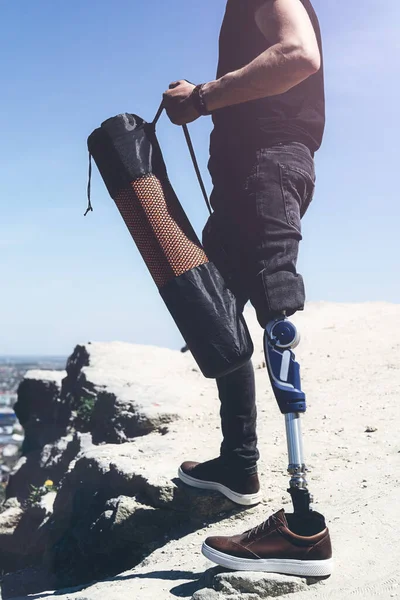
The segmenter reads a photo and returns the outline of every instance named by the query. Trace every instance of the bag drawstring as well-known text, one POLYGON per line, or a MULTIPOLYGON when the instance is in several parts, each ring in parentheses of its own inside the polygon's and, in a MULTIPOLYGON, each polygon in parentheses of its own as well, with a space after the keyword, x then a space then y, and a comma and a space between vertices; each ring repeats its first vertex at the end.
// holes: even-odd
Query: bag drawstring
MULTIPOLYGON (((203 196, 210 214, 212 214, 212 210, 203 180, 201 174, 194 149, 188 129, 187 125, 183 125, 182 127, 191 158, 203 196)), ((88 180, 87 191, 88 205, 84 217, 89 213, 87 212, 94 211, 91 202, 91 186, 92 164, 91 160, 92 156, 89 151, 89 165, 88 180)), ((164 103, 162 102, 151 124, 154 128, 164 109, 164 103)))
POLYGON ((93 208, 91 202, 91 186, 92 166, 92 160, 91 162, 92 156, 90 152, 89 153, 89 163, 88 176, 87 193, 88 205, 84 215, 85 216, 89 213, 87 212, 93 211, 93 208))

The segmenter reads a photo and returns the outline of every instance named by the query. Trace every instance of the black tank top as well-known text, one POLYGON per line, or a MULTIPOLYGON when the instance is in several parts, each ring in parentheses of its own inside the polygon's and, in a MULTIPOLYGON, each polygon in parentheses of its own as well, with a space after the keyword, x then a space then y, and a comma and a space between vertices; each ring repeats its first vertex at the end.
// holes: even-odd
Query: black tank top
MULTIPOLYGON (((325 109, 323 65, 321 69, 316 73, 286 93, 240 104, 215 111, 213 115, 214 129, 212 133, 210 150, 212 158, 223 152, 238 150, 244 146, 267 147, 275 144, 294 141, 304 143, 313 153, 320 147, 325 123, 325 109)), ((217 79, 248 64, 271 45, 260 31, 255 21, 255 10, 264 0, 228 0, 219 40, 219 58, 217 79)), ((309 0, 301 0, 308 13, 314 28, 322 56, 322 48, 320 28, 316 14, 309 0)))

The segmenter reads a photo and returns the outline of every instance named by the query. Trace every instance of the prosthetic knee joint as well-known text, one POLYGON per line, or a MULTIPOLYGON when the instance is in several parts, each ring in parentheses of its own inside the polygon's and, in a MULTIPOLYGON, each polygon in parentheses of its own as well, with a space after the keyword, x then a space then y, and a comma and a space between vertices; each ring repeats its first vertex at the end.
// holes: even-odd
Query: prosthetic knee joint
POLYGON ((266 327, 264 337, 264 348, 267 367, 272 387, 281 412, 285 415, 286 431, 289 462, 288 471, 291 477, 288 491, 291 495, 295 513, 300 514, 309 513, 312 500, 308 490, 306 475, 307 469, 304 463, 300 414, 306 413, 306 398, 301 389, 300 372, 300 367, 296 360, 292 349, 298 345, 300 338, 295 326, 283 315, 270 321, 266 327))

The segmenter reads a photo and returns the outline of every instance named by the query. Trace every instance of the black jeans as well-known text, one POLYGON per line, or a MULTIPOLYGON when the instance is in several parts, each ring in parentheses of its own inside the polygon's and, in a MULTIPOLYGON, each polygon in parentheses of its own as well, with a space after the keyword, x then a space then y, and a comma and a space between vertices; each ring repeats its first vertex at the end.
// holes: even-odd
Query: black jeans
MULTIPOLYGON (((235 294, 241 311, 249 299, 255 308, 260 325, 264 328, 273 316, 285 311, 288 316, 304 308, 305 296, 303 278, 295 271, 301 237, 301 220, 313 197, 315 177, 313 156, 308 148, 301 143, 293 142, 256 150, 248 150, 211 158, 209 165, 214 187, 211 197, 211 203, 214 210, 203 231, 203 244, 208 255, 222 273, 228 285, 235 294)), ((255 473, 259 456, 257 448, 255 387, 253 365, 249 363, 233 373, 216 381, 221 402, 221 419, 223 438, 220 455, 233 466, 255 473)))

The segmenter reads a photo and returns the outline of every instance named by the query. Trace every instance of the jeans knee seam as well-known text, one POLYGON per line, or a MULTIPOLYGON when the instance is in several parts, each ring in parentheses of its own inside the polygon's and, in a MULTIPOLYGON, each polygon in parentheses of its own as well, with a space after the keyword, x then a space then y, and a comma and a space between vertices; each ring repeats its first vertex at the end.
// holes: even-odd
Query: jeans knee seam
MULTIPOLYGON (((287 224, 294 229, 297 233, 301 235, 301 224, 299 228, 295 222, 291 219, 288 208, 288 202, 286 197, 285 184, 284 177, 287 177, 287 167, 279 162, 280 181, 280 185, 282 197, 287 224)), ((300 212, 300 205, 299 207, 299 214, 300 212)))
MULTIPOLYGON (((262 281, 262 286, 267 300, 268 310, 271 308, 271 304, 269 295, 265 280, 263 274, 266 268, 265 261, 262 261, 263 268, 259 275, 262 281)), ((256 188, 255 195, 255 201, 256 215, 258 221, 260 217, 259 204, 259 192, 256 188)), ((260 163, 257 159, 256 172, 256 176, 258 179, 260 172, 260 163)))

